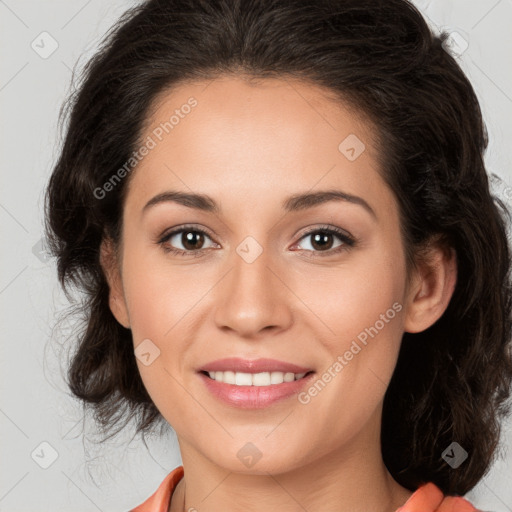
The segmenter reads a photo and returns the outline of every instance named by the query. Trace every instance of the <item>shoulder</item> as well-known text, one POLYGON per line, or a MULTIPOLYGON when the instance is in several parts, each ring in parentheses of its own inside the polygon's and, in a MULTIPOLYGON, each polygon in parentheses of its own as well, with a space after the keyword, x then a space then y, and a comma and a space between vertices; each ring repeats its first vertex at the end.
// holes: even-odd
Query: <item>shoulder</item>
POLYGON ((166 476, 155 492, 145 501, 130 511, 131 512, 167 512, 172 494, 180 480, 181 480, 184 474, 183 466, 178 466, 166 476))
POLYGON ((420 486, 410 497, 403 506, 399 508, 396 512, 479 512, 471 503, 464 498, 459 496, 445 496, 441 490, 432 482, 429 482, 420 486))

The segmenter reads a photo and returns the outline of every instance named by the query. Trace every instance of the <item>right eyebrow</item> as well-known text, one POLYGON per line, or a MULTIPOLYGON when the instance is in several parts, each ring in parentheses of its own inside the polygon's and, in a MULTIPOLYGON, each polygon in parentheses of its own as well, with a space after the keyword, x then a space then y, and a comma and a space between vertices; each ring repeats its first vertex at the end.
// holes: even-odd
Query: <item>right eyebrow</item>
POLYGON ((220 209, 217 203, 207 195, 174 191, 166 191, 155 196, 147 202, 143 209, 143 214, 150 208, 158 204, 165 202, 175 202, 181 205, 213 213, 219 213, 220 209))

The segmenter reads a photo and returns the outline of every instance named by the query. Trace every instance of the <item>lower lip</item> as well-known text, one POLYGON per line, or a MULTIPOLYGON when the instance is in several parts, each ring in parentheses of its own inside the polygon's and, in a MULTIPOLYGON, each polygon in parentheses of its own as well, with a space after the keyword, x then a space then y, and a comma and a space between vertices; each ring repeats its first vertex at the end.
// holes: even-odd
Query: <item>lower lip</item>
POLYGON ((238 386, 217 381, 200 372, 199 374, 208 390, 216 397, 226 403, 240 408, 251 409, 260 409, 299 393, 302 388, 309 382, 314 373, 309 374, 302 378, 291 382, 286 382, 265 386, 238 386))

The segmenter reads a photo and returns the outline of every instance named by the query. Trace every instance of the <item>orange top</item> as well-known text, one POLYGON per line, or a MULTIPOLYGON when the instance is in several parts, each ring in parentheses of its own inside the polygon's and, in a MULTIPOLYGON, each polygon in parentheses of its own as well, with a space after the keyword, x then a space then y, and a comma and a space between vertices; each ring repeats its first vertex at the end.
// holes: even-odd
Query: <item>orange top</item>
MULTIPOLYGON (((468 501, 461 497, 444 496, 441 490, 433 483, 429 482, 419 487, 410 497, 396 512, 479 512, 468 501)), ((172 494, 178 483, 183 477, 184 473, 183 466, 179 466, 169 473, 160 485, 154 494, 141 504, 129 512, 168 512, 169 507, 172 494)))

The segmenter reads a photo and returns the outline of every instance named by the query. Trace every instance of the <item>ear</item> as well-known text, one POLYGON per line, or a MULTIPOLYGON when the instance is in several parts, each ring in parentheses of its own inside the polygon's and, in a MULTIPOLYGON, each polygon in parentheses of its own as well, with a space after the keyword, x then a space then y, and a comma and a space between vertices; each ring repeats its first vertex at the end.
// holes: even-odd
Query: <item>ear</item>
POLYGON ((108 283, 109 287, 109 306, 112 313, 118 322, 126 328, 130 328, 130 324, 126 302, 123 291, 121 275, 118 261, 113 241, 108 238, 104 238, 100 247, 100 263, 108 283))
POLYGON ((414 333, 423 331, 435 323, 442 315, 447 308, 454 291, 457 279, 457 270, 456 253, 453 248, 438 244, 433 244, 423 255, 414 274, 409 290, 405 318, 404 328, 406 332, 414 333))

